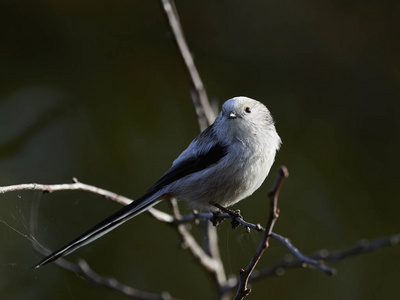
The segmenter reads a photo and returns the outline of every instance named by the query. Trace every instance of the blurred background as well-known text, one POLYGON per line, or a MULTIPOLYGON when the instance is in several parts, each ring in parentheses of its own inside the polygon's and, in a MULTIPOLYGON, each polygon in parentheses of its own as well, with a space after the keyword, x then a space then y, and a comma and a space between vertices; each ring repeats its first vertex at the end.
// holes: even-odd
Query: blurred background
MULTIPOLYGON (((236 205, 248 221, 265 224, 268 213, 267 192, 274 182, 277 166, 284 163, 291 174, 281 192, 279 203, 281 214, 274 231, 290 238, 303 253, 310 255, 320 249, 339 250, 352 246, 362 239, 372 239, 400 232, 399 216, 400 118, 400 5, 398 1, 343 1, 339 0, 283 1, 176 1, 177 7, 187 40, 210 98, 219 105, 233 96, 244 95, 263 101, 274 115, 283 144, 271 173, 262 188, 250 198, 236 205)), ((176 48, 159 1, 18 1, 1 0, 0 8, 0 186, 22 183, 69 183, 75 175, 79 180, 136 199, 150 187, 198 133, 197 119, 189 95, 190 82, 176 48)), ((29 269, 43 257, 33 250, 27 237, 33 225, 36 229, 35 238, 52 249, 58 248, 119 208, 118 204, 85 192, 60 192, 44 195, 40 192, 24 191, 0 195, 0 219, 8 225, 0 222, 0 299, 7 299, 111 299, 127 298, 110 290, 92 286, 82 278, 52 265, 33 271, 29 269)), ((179 239, 174 230, 144 214, 68 257, 71 262, 82 256, 100 274, 114 277, 128 285, 151 292, 169 291, 173 296, 184 299, 214 299, 212 282, 186 251, 179 249, 179 239)), ((338 274, 332 278, 317 270, 304 269, 287 270, 283 276, 271 277, 253 284, 252 299, 391 299, 397 296, 400 271, 400 247, 396 246, 329 264, 337 269, 338 274)), ((241 229, 232 230, 226 221, 218 228, 221 254, 228 274, 235 274, 249 262, 258 244, 260 233, 245 234, 241 229)), ((266 267, 280 260, 289 251, 273 240, 258 267, 266 267)))

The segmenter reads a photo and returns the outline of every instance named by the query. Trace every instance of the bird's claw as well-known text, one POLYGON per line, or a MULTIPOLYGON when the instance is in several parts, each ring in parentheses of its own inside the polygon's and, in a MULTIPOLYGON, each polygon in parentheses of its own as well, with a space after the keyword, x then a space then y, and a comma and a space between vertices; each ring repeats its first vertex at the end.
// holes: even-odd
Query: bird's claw
POLYGON ((212 216, 210 220, 212 222, 213 226, 217 226, 221 224, 224 219, 221 216, 221 212, 219 211, 214 211, 213 213, 212 211, 212 216))
POLYGON ((242 215, 240 214, 240 210, 232 211, 234 210, 229 210, 228 214, 230 215, 231 221, 231 225, 233 229, 239 226, 240 224, 239 219, 243 219, 242 215))

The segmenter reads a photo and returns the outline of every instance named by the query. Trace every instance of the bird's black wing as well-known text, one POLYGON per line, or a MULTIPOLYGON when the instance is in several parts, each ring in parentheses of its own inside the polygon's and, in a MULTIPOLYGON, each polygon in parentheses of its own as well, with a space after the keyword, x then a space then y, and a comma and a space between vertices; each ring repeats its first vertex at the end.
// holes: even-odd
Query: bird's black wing
POLYGON ((172 166, 148 191, 147 194, 152 194, 158 191, 162 188, 173 182, 186 176, 205 169, 216 163, 221 159, 227 155, 228 151, 228 147, 221 143, 217 143, 208 150, 208 151, 200 153, 195 156, 192 156, 172 166))

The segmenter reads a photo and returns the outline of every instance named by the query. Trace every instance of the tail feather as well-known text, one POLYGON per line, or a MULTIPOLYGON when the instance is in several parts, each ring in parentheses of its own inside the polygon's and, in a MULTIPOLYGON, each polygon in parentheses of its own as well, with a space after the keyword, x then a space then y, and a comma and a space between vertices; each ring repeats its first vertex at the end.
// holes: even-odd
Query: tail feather
POLYGON ((99 223, 77 238, 71 242, 60 249, 52 253, 46 257, 38 264, 32 268, 36 269, 61 257, 69 254, 81 247, 99 238, 110 231, 117 227, 126 221, 134 217, 147 210, 162 200, 151 199, 147 194, 129 204, 99 223))

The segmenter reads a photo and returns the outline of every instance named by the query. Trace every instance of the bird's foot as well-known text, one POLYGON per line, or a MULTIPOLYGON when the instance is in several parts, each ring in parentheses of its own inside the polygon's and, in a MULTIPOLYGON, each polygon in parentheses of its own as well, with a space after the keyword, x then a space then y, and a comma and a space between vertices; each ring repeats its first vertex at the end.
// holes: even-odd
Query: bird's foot
MULTIPOLYGON (((239 226, 240 224, 239 219, 243 219, 242 215, 240 214, 240 210, 235 210, 235 211, 225 207, 219 204, 214 202, 210 202, 210 204, 216 207, 221 211, 225 213, 229 214, 231 221, 232 228, 235 228, 239 226)), ((219 217, 217 216, 221 213, 218 211, 213 213, 212 222, 214 226, 216 226, 220 224, 222 222, 221 217, 219 217)))
POLYGON ((221 212, 219 210, 217 211, 212 212, 212 216, 210 220, 212 222, 213 226, 217 226, 221 224, 224 219, 222 216, 221 212))

